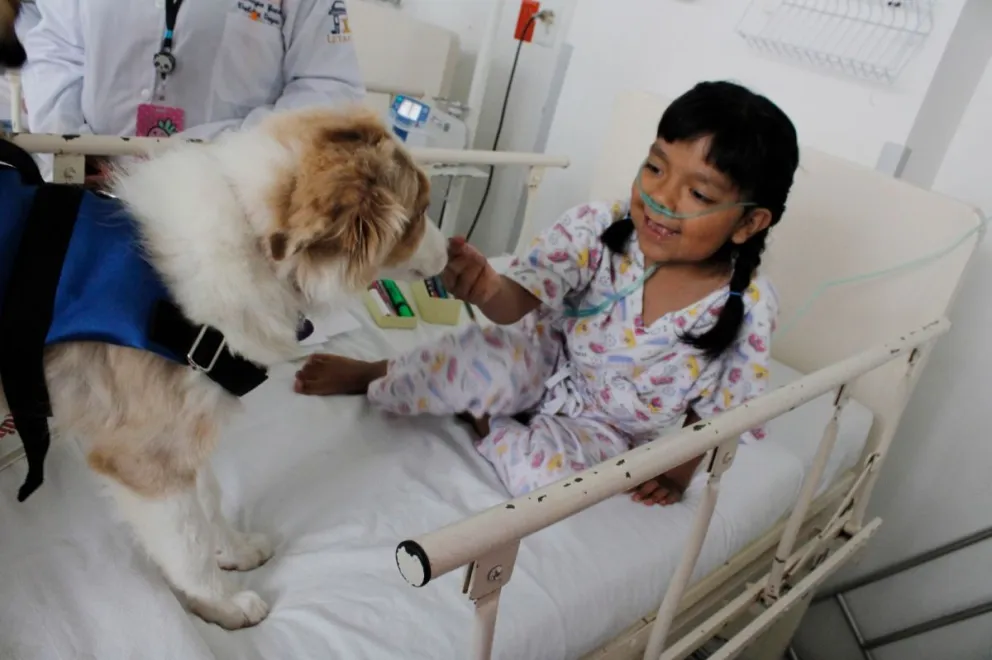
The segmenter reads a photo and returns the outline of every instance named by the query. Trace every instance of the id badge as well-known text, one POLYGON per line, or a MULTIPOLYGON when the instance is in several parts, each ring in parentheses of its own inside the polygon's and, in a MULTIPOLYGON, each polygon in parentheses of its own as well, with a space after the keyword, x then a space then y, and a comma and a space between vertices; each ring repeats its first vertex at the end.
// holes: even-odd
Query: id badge
POLYGON ((184 130, 184 111, 180 108, 148 104, 139 104, 137 112, 136 132, 138 137, 149 137, 158 138, 169 137, 184 130))

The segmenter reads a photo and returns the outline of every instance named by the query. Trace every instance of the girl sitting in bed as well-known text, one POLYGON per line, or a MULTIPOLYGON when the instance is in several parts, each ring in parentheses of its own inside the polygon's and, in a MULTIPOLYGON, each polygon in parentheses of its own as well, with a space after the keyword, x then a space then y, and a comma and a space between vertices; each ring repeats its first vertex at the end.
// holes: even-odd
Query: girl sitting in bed
MULTIPOLYGON (((776 296, 765 278, 756 274, 769 230, 781 219, 799 157, 796 132, 789 118, 769 100, 733 83, 703 82, 673 102, 665 112, 634 179, 629 203, 590 203, 571 210, 534 241, 531 251, 500 276, 479 251, 460 239, 452 239, 443 280, 451 294, 477 306, 495 325, 484 329, 474 324, 429 346, 388 362, 361 362, 330 355, 315 356, 296 374, 296 391, 316 395, 362 393, 383 410, 402 415, 470 415, 479 434, 477 449, 493 466, 508 491, 515 497, 566 477, 654 439, 682 419, 689 425, 763 394, 768 380, 769 344, 777 312, 776 296)), ((702 456, 633 489, 633 499, 648 504, 672 504, 682 497, 702 456)), ((763 437, 758 428, 743 436, 745 441, 763 437)))

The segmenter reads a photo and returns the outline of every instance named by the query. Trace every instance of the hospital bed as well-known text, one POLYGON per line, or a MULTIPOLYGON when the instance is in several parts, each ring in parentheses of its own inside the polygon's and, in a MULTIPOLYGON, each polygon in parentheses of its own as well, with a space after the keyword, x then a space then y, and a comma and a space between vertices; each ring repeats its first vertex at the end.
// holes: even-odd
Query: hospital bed
MULTIPOLYGON (((729 639, 713 657, 779 658, 815 588, 854 556, 881 524, 866 514, 869 499, 907 401, 934 342, 949 329, 947 314, 982 227, 978 213, 966 205, 806 148, 786 216, 775 231, 763 267, 778 287, 786 333, 774 338, 770 393, 695 428, 678 430, 619 458, 528 496, 509 501, 490 467, 472 448, 469 431, 451 419, 391 418, 372 409, 360 398, 306 398, 291 394, 292 365, 276 371, 268 384, 245 399, 246 410, 228 430, 214 461, 230 517, 241 527, 275 534, 277 553, 267 565, 237 577, 273 604, 271 617, 255 628, 229 634, 186 613, 153 567, 134 547, 97 492, 75 443, 56 443, 45 487, 23 505, 13 499, 26 467, 17 461, 0 473, 0 583, 0 657, 28 660, 57 657, 130 658, 420 658, 585 659, 684 658, 713 637, 729 639), (627 488, 705 451, 710 455, 682 503, 667 508, 637 506, 621 495, 627 488), (938 258, 876 277, 860 276, 911 261, 942 246, 955 246, 938 258), (767 439, 739 447, 739 433, 769 419, 767 439), (816 290, 825 291, 811 307, 805 304, 816 290)), ((624 196, 666 101, 648 94, 630 93, 618 97, 589 198, 624 196)), ((405 351, 444 331, 423 324, 415 331, 382 331, 363 316, 363 330, 332 339, 326 350, 369 358, 405 351)), ((30 149, 126 153, 144 148, 142 142, 83 137, 65 145, 52 136, 21 136, 15 140, 30 149)), ((549 155, 459 152, 470 163, 518 164, 537 170, 561 163, 549 155)), ((419 149, 414 156, 425 162, 454 155, 419 149)), ((517 250, 523 249, 537 219, 529 218, 517 250)))

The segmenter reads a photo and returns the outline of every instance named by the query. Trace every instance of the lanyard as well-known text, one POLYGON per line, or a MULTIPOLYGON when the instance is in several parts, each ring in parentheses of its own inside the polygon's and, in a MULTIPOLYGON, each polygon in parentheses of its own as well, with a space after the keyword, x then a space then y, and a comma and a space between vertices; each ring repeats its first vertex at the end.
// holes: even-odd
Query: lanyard
POLYGON ((154 56, 153 63, 156 71, 163 80, 176 69, 176 59, 172 52, 174 32, 179 11, 184 0, 165 0, 165 28, 163 32, 160 49, 154 56))

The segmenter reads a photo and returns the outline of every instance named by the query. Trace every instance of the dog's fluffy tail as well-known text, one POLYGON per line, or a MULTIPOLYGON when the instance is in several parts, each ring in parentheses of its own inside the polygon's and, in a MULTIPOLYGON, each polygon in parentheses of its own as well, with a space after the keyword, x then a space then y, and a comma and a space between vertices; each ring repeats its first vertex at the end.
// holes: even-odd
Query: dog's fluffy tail
POLYGON ((0 69, 7 68, 20 68, 26 60, 26 53, 15 32, 15 24, 19 13, 21 0, 0 0, 0 69))

